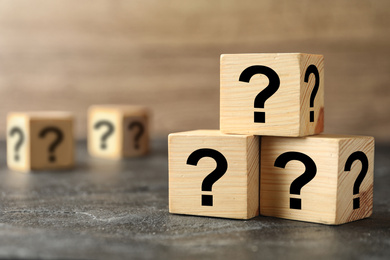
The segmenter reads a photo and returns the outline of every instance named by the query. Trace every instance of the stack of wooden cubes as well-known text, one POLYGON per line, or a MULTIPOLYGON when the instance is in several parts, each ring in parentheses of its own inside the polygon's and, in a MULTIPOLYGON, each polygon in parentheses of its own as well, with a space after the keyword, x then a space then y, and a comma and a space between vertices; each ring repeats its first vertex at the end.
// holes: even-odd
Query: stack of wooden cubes
POLYGON ((322 135, 324 127, 324 60, 322 55, 317 55, 294 53, 278 53, 276 54, 229 54, 221 56, 220 87, 220 130, 200 130, 169 134, 169 209, 171 213, 242 219, 249 219, 259 215, 336 225, 368 217, 372 214, 373 194, 374 137, 343 135, 322 135))

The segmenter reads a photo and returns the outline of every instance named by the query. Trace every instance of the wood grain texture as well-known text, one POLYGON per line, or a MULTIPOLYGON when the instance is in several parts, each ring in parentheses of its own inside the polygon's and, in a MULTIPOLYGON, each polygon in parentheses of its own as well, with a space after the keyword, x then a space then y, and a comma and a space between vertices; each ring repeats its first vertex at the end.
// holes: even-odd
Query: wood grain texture
POLYGON ((70 110, 76 114, 77 137, 86 137, 87 127, 87 109, 91 104, 115 103, 141 104, 152 108, 154 112, 152 135, 165 136, 171 132, 203 128, 219 128, 219 56, 223 53, 264 53, 299 52, 323 54, 326 60, 325 121, 325 132, 334 133, 374 135, 378 141, 390 141, 389 94, 390 46, 390 2, 386 0, 356 0, 353 5, 349 0, 331 1, 283 1, 275 0, 253 1, 209 1, 153 0, 147 1, 103 0, 87 1, 65 0, 5 0, 0 2, 0 117, 0 133, 5 134, 5 117, 8 111, 27 110, 70 110))
POLYGON ((260 202, 260 214, 264 215, 325 224, 336 225, 368 217, 372 214, 373 197, 374 141, 373 137, 332 135, 319 135, 310 137, 296 138, 270 137, 262 137, 261 153, 260 202), (293 181, 305 172, 306 167, 303 163, 295 159, 287 162, 285 169, 274 165, 277 158, 284 153, 292 151, 302 153, 308 156, 314 161, 317 170, 314 178, 301 188, 300 195, 290 194, 290 188, 293 181), (354 162, 350 171, 345 171, 346 159, 355 151, 361 151, 367 156, 369 164, 367 173, 360 187, 359 195, 353 195, 353 187, 362 167, 358 161, 354 162), (290 209, 290 198, 301 198, 301 209, 290 209), (353 209, 352 202, 355 197, 360 197, 360 208, 353 209))
POLYGON ((254 136, 244 135, 226 135, 217 130, 200 130, 170 134, 169 138, 169 213, 219 217, 238 219, 249 219, 259 215, 259 138, 254 136), (194 152, 204 148, 216 150, 227 160, 227 169, 223 176, 212 185, 212 191, 202 191, 202 184, 204 180, 218 165, 215 159, 208 157, 201 158, 196 166, 187 164, 188 157, 194 152), (202 195, 213 195, 213 206, 203 206, 201 200, 202 195))
POLYGON ((375 142, 373 137, 367 137, 345 136, 341 138, 339 152, 339 162, 338 185, 337 210, 336 221, 339 225, 340 224, 366 218, 372 215, 373 209, 373 196, 374 174, 374 154, 375 142), (356 181, 362 170, 362 162, 358 160, 353 162, 350 171, 345 171, 345 167, 348 157, 356 151, 362 151, 367 156, 368 162, 368 169, 362 183, 359 186, 359 193, 354 196, 353 185, 356 181), (360 200, 360 208, 353 210, 353 201, 356 197, 360 200))
POLYGON ((294 53, 254 54, 221 54, 220 125, 221 132, 233 134, 252 134, 266 136, 305 136, 323 132, 324 114, 319 112, 324 109, 324 66, 323 57, 319 55, 294 53), (310 65, 314 65, 318 71, 319 85, 313 109, 310 108, 310 97, 314 87, 315 77, 310 73, 307 84, 304 80, 306 71, 310 65), (255 116, 260 113, 264 118, 259 123, 255 116), (314 121, 310 122, 310 111, 314 111, 314 121), (257 99, 261 99, 261 104, 255 104, 257 99), (253 72, 248 72, 253 68, 257 68, 253 72), (264 92, 269 90, 273 91, 269 94, 264 92), (248 75, 243 78, 242 75, 248 75))
POLYGON ((314 134, 319 134, 323 132, 325 123, 324 118, 326 108, 324 108, 324 96, 326 85, 324 82, 326 77, 324 73, 324 58, 322 55, 302 54, 299 56, 300 70, 300 86, 301 84, 300 93, 300 136, 304 136, 314 134), (311 67, 314 65, 319 76, 315 76, 315 73, 311 67), (315 91, 315 87, 318 82, 318 87, 315 91), (307 81, 304 79, 308 74, 307 81), (310 119, 312 115, 313 120, 310 119))

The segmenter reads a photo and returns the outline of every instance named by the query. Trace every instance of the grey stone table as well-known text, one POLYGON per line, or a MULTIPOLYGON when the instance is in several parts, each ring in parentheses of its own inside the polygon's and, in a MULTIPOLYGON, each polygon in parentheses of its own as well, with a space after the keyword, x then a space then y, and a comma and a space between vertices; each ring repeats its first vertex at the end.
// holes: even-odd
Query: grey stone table
POLYGON ((330 226, 293 221, 260 216, 248 221, 175 215, 168 214, 168 170, 166 140, 153 140, 153 153, 147 157, 117 162, 91 158, 87 154, 84 141, 77 144, 77 166, 73 171, 21 173, 9 171, 5 163, 5 142, 0 143, 0 258, 45 259, 248 259, 390 259, 390 146, 377 145, 376 154, 374 200, 374 213, 371 218, 339 226, 330 226))

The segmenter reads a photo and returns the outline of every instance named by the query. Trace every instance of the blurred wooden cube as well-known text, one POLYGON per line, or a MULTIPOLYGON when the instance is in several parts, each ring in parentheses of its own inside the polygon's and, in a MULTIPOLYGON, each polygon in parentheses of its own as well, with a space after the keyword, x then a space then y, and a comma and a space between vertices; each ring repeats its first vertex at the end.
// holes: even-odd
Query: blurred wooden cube
POLYGON ((262 137, 261 149, 260 214, 268 216, 334 225, 345 223, 368 217, 372 214, 373 200, 374 147, 374 138, 361 136, 323 135, 298 138, 268 137, 262 137))
POLYGON ((221 54, 220 69, 220 128, 223 133, 238 134, 248 134, 268 136, 286 136, 297 137, 322 133, 324 126, 324 60, 322 55, 318 55, 294 53, 276 53, 272 54, 221 54))
POLYGON ((7 117, 7 163, 9 168, 18 171, 43 170, 66 169, 74 166, 74 151, 73 114, 66 112, 56 112, 19 112, 9 113, 7 117))
POLYGON ((149 152, 149 111, 145 106, 123 105, 94 105, 89 108, 88 117, 88 151, 93 156, 105 158, 118 159, 125 157, 131 157, 144 155, 149 152))
POLYGON ((169 212, 172 213, 240 219, 249 219, 259 215, 259 137, 247 135, 229 135, 223 134, 218 130, 199 130, 193 131, 169 134, 169 212))

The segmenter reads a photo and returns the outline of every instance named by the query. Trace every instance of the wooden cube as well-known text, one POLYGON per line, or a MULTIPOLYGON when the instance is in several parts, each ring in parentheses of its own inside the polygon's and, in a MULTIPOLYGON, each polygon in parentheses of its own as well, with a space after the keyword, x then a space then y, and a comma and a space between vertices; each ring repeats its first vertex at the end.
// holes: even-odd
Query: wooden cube
POLYGON ((220 71, 220 128, 223 133, 238 134, 248 134, 268 136, 275 136, 298 137, 322 133, 324 126, 324 60, 322 55, 317 55, 294 53, 278 53, 274 54, 221 54, 220 71))
POLYGON ((261 146, 260 215, 327 224, 336 225, 368 217, 372 214, 373 202, 374 143, 374 137, 330 135, 319 135, 307 137, 297 138, 275 137, 263 137, 261 146))
POLYGON ((73 115, 67 112, 14 112, 7 115, 7 163, 9 168, 18 171, 44 170, 65 169, 70 168, 74 166, 74 152, 73 115))
POLYGON ((131 157, 144 155, 149 152, 149 112, 147 108, 143 106, 125 105, 94 105, 89 108, 88 117, 88 151, 93 156, 105 158, 118 159, 125 157, 131 157))
POLYGON ((217 130, 199 130, 193 131, 169 134, 169 212, 172 213, 229 218, 238 219, 249 219, 259 214, 259 138, 251 135, 226 135, 217 130))

